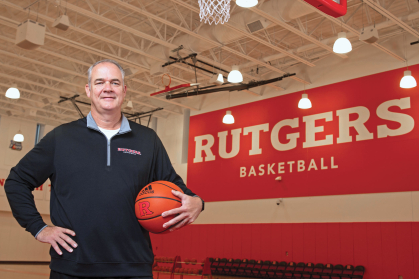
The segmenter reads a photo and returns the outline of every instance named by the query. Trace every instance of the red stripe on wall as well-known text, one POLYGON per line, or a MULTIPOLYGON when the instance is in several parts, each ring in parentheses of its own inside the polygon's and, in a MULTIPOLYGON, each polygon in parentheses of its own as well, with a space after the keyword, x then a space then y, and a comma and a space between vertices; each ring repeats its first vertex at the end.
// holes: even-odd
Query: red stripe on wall
POLYGON ((368 243, 367 241, 368 256, 368 260, 369 268, 374 271, 375 278, 383 278, 383 268, 384 268, 382 256, 382 248, 381 223, 367 223, 367 235, 368 243))
POLYGON ((303 244, 304 250, 304 262, 310 262, 314 263, 316 259, 316 236, 315 232, 316 224, 312 223, 313 224, 303 224, 304 228, 303 230, 304 232, 304 246, 303 244))
POLYGON ((418 278, 419 278, 419 223, 412 223, 412 231, 413 247, 412 245, 413 251, 413 261, 415 277, 418 278))
POLYGON ((316 232, 315 230, 316 238, 316 245, 315 247, 316 251, 316 255, 315 260, 317 263, 326 263, 328 260, 327 256, 328 250, 328 245, 327 238, 328 240, 327 233, 327 225, 323 224, 316 224, 316 232))
POLYGON ((353 223, 341 223, 340 226, 340 234, 341 256, 341 262, 343 263, 350 262, 354 262, 354 245, 353 236, 354 234, 353 223))
POLYGON ((398 273, 397 269, 392 268, 397 262, 397 240, 396 227, 396 223, 381 223, 381 231, 382 239, 383 243, 387 243, 390 244, 382 247, 383 263, 384 269, 383 267, 384 278, 398 278, 398 273))
POLYGON ((206 257, 233 258, 243 258, 259 260, 268 260, 321 263, 362 265, 366 268, 365 279, 374 279, 381 278, 396 279, 399 274, 406 278, 419 278, 419 223, 406 222, 380 223, 354 223, 280 224, 233 224, 211 225, 194 225, 166 235, 152 235, 153 250, 157 256, 172 256, 179 255, 183 258, 195 258, 200 260, 206 257))
MULTIPOLYGON (((396 231, 398 262, 398 273, 404 277, 402 278, 415 278, 413 264, 414 262, 412 245, 413 247, 412 230, 412 223, 397 223, 397 227, 396 231)), ((415 277, 419 277, 418 273, 415 277)))

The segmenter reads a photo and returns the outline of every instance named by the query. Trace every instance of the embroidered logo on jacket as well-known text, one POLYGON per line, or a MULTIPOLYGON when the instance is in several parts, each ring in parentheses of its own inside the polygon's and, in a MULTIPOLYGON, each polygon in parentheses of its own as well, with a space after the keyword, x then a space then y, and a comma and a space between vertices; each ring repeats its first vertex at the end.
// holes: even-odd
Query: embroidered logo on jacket
POLYGON ((141 152, 139 151, 129 149, 123 148, 118 148, 118 151, 122 151, 121 152, 130 154, 135 155, 141 155, 141 152))

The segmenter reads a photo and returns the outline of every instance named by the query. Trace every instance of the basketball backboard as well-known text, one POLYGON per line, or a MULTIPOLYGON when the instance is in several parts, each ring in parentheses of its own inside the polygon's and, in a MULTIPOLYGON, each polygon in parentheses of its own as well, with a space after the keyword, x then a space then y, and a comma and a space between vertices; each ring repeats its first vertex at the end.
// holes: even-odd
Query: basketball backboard
POLYGON ((335 18, 340 17, 346 14, 347 12, 347 0, 303 0, 306 2, 315 7, 321 11, 335 18))

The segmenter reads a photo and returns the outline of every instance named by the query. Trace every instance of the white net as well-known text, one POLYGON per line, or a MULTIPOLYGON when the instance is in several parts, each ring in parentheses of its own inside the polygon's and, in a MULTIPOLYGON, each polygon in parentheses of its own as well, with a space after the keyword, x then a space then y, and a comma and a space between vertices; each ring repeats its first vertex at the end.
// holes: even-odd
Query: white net
POLYGON ((230 16, 230 0, 198 0, 200 9, 200 16, 201 22, 207 23, 211 25, 213 23, 217 24, 219 23, 223 24, 229 20, 230 16))

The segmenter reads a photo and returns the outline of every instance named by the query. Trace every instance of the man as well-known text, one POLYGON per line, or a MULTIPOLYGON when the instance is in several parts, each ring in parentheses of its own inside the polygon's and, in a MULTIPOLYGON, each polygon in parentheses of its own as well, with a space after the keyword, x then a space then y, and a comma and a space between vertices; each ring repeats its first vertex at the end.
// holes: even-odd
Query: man
POLYGON ((91 66, 88 73, 88 83, 85 88, 87 96, 91 99, 91 111, 87 117, 58 127, 46 135, 11 171, 5 185, 5 190, 14 216, 22 227, 33 234, 38 241, 51 244, 51 278, 63 279, 92 277, 113 278, 152 278, 152 270, 153 256, 149 234, 138 223, 134 211, 135 198, 142 188, 152 181, 163 180, 171 181, 180 187, 185 194, 173 191, 174 195, 182 199, 182 204, 180 208, 164 212, 163 216, 178 214, 175 218, 162 225, 171 230, 175 230, 193 222, 198 216, 203 208, 203 201, 189 190, 174 170, 161 142, 153 130, 127 120, 121 113, 121 107, 126 94, 126 87, 124 83, 124 71, 117 62, 110 60, 102 60, 91 66), (31 191, 44 183, 48 177, 51 182, 51 198, 50 207, 52 227, 46 226, 36 208, 31 191), (135 154, 123 153, 124 148, 139 151, 135 154))

